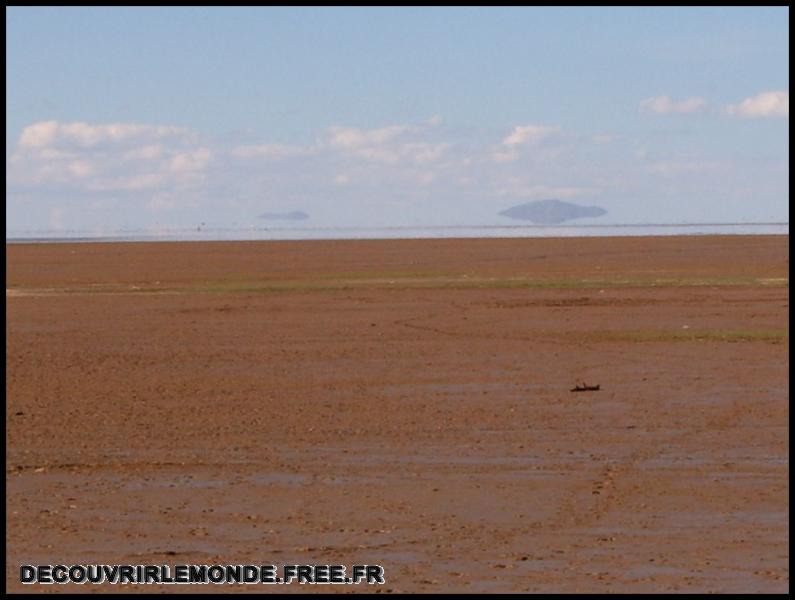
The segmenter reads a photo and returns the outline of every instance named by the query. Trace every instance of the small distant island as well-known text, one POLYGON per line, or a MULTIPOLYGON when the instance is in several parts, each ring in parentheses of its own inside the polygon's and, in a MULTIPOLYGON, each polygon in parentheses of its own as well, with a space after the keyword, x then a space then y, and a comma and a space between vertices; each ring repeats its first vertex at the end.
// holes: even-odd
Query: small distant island
POLYGON ((582 206, 554 199, 547 199, 514 206, 500 212, 499 214, 514 219, 525 220, 544 225, 553 225, 562 223, 570 220, 588 217, 597 217, 605 215, 607 211, 601 207, 593 206, 582 206))
POLYGON ((308 214, 299 210, 282 213, 267 212, 260 214, 258 218, 268 220, 290 220, 294 221, 305 220, 309 218, 308 214))

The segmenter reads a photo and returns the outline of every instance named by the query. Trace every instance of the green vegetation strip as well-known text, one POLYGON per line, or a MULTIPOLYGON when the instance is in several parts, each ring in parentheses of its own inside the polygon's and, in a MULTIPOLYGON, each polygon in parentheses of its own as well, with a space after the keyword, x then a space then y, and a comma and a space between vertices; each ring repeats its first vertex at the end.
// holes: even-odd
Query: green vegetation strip
POLYGON ((85 294, 185 294, 192 293, 225 294, 296 292, 330 291, 364 289, 582 289, 635 288, 755 286, 776 287, 788 287, 788 278, 721 277, 701 278, 583 278, 541 279, 526 277, 483 277, 459 275, 420 274, 416 273, 387 275, 383 273, 374 273, 334 279, 330 276, 322 276, 300 280, 232 281, 189 283, 165 286, 122 284, 90 284, 66 287, 34 288, 12 288, 7 290, 7 296, 85 294))
POLYGON ((169 289, 173 291, 208 293, 235 293, 300 292, 363 289, 581 289, 671 287, 748 286, 765 286, 788 287, 788 278, 766 279, 743 277, 658 279, 644 278, 582 279, 577 278, 561 279, 537 279, 521 277, 487 278, 461 276, 453 277, 425 276, 394 276, 390 278, 379 277, 330 280, 321 281, 313 280, 255 282, 235 282, 194 285, 169 289))
POLYGON ((697 342, 701 341, 718 342, 769 342, 778 343, 788 339, 788 329, 779 329, 777 330, 711 330, 693 331, 689 330, 675 331, 602 331, 586 332, 576 335, 578 339, 591 342, 608 341, 633 342, 697 342))

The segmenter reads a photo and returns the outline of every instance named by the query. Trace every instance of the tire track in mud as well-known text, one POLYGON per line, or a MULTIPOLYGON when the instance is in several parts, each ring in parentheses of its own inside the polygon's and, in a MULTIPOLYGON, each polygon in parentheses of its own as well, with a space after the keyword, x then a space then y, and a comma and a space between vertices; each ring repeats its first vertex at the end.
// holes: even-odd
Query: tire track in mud
POLYGON ((26 289, 6 288, 6 298, 43 297, 106 296, 156 296, 177 295, 182 292, 173 290, 143 289, 136 286, 127 286, 120 288, 86 289, 60 288, 44 288, 26 289))
MULTIPOLYGON (((424 321, 437 319, 437 315, 399 319, 392 321, 394 325, 425 332, 464 339, 473 339, 508 342, 525 342, 530 343, 542 341, 546 343, 568 346, 575 343, 579 349, 587 351, 595 351, 598 346, 600 354, 605 355, 609 354, 622 355, 621 349, 613 350, 605 347, 597 341, 591 342, 581 339, 579 332, 562 332, 558 333, 538 332, 529 336, 514 336, 498 333, 490 335, 485 333, 457 331, 438 327, 417 324, 416 321, 424 321)), ((489 321, 481 321, 477 324, 483 326, 501 323, 503 319, 496 319, 489 321)))
POLYGON ((620 480, 637 470, 637 465, 653 456, 654 452, 641 450, 634 453, 624 460, 611 460, 599 468, 595 479, 591 479, 589 495, 581 490, 567 492, 565 498, 553 519, 543 524, 548 527, 587 527, 596 525, 599 521, 620 504, 626 503, 631 497, 631 492, 619 489, 620 480))

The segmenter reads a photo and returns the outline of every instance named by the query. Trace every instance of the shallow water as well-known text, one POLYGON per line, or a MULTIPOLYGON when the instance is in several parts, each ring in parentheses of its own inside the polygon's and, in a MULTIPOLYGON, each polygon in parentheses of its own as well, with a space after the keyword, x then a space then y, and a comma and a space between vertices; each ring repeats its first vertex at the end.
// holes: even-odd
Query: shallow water
POLYGON ((368 239, 473 238, 573 237, 708 235, 788 235, 788 223, 697 223, 693 224, 644 224, 582 225, 556 226, 524 225, 447 226, 431 227, 323 227, 194 228, 159 230, 131 230, 103 231, 69 230, 7 231, 6 243, 31 243, 133 241, 219 241, 368 239))

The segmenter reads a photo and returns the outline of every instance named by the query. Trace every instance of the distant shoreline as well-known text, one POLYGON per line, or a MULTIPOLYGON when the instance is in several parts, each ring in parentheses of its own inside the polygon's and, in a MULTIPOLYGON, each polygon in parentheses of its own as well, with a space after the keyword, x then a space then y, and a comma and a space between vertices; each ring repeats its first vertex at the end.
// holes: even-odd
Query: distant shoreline
POLYGON ((427 239, 472 238, 507 238, 528 237, 532 238, 573 237, 630 237, 690 235, 788 235, 789 222, 755 222, 751 223, 662 223, 642 224, 514 225, 391 226, 377 227, 277 227, 237 228, 175 229, 155 233, 142 230, 131 230, 95 235, 83 230, 56 234, 50 231, 19 232, 6 238, 6 244, 29 243, 89 243, 165 241, 223 241, 314 240, 379 239, 427 239), (404 235, 413 232, 417 235, 404 235))

